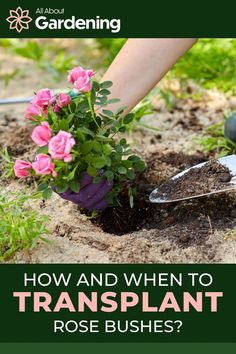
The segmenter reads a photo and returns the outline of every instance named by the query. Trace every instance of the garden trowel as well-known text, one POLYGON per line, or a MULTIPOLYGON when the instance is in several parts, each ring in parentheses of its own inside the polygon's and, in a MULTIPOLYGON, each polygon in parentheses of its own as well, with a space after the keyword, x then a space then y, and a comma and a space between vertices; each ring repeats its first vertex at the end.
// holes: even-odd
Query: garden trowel
MULTIPOLYGON (((230 172, 232 177, 228 184, 228 186, 224 186, 224 188, 220 189, 220 190, 208 192, 208 193, 192 195, 187 197, 175 199, 168 198, 168 193, 165 193, 165 195, 161 195, 158 188, 152 191, 152 192, 149 197, 150 202, 155 203, 167 203, 180 201, 189 199, 196 198, 208 195, 225 192, 234 189, 236 189, 236 155, 228 155, 230 156, 223 157, 216 160, 219 163, 223 165, 228 168, 230 172)), ((206 164, 206 163, 210 163, 209 162, 209 161, 202 163, 201 163, 185 170, 170 179, 174 180, 184 175, 192 169, 195 169, 200 168, 206 164)))
POLYGON ((34 97, 27 97, 25 98, 14 98, 0 99, 0 105, 17 104, 25 103, 29 103, 33 98, 34 97))

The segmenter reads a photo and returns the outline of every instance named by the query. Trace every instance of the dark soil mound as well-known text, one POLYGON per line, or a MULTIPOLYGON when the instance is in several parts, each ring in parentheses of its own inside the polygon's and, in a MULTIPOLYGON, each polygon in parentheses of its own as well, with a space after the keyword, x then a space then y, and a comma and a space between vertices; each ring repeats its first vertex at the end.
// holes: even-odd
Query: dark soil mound
POLYGON ((229 183, 231 179, 231 177, 229 169, 216 161, 211 161, 213 162, 206 163, 203 167, 199 168, 192 169, 188 172, 182 176, 178 178, 169 180, 165 183, 160 186, 157 193, 156 192, 156 197, 172 200, 194 196, 212 192, 217 191, 231 187, 229 183))

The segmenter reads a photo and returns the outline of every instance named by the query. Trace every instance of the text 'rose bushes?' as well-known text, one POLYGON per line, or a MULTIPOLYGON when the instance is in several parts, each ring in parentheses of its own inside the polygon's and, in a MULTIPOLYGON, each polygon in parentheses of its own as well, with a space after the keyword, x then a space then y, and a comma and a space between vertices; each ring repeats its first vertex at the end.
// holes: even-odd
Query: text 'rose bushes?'
MULTIPOLYGON (((119 205, 118 196, 122 188, 122 183, 127 180, 133 180, 136 172, 144 171, 144 162, 137 156, 132 154, 130 147, 124 138, 120 138, 119 134, 125 133, 128 124, 134 120, 134 114, 123 115, 124 107, 119 109, 115 112, 105 109, 106 105, 119 101, 118 99, 108 99, 112 82, 108 81, 99 84, 93 78, 94 70, 86 70, 80 67, 76 67, 69 72, 68 81, 74 86, 70 91, 54 94, 52 90, 45 88, 36 93, 31 103, 27 108, 25 118, 29 119, 35 126, 32 135, 32 139, 38 146, 37 154, 34 162, 16 160, 14 167, 15 175, 19 178, 35 175, 39 176, 39 188, 42 192, 45 199, 51 196, 52 190, 58 193, 64 198, 72 201, 89 210, 95 210, 104 209, 107 205, 119 205)), ((129 193, 130 201, 132 207, 134 188, 130 188, 129 193)))

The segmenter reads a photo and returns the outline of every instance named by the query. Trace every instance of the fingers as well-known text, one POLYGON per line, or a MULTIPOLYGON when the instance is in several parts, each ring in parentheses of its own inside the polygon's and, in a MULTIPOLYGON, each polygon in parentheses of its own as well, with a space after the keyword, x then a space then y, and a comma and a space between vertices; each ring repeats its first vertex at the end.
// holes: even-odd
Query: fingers
POLYGON ((78 202, 84 202, 86 201, 98 193, 103 188, 105 181, 106 180, 101 180, 100 182, 96 183, 91 183, 82 189, 80 191, 78 194, 78 202))
POLYGON ((113 183, 108 181, 104 179, 97 183, 93 183, 93 178, 85 172, 81 181, 80 186, 81 188, 79 193, 74 192, 69 189, 65 192, 61 193, 57 193, 64 199, 70 201, 78 205, 83 208, 90 210, 100 210, 105 209, 108 205, 105 199, 106 194, 112 189, 113 183))
POLYGON ((92 207, 92 209, 88 209, 91 211, 92 210, 101 210, 105 209, 109 206, 106 200, 104 199, 102 200, 92 207))
MULTIPOLYGON (((95 194, 88 199, 83 203, 85 208, 86 208, 89 210, 99 210, 97 209, 98 207, 100 202, 105 201, 105 199, 104 199, 106 195, 112 188, 112 186, 113 184, 108 182, 107 180, 103 180, 103 183, 99 188, 95 194)), ((106 206, 108 205, 106 201, 106 206)), ((100 204, 103 205, 104 203, 100 204)))
POLYGON ((81 189, 90 184, 90 182, 91 184, 93 180, 93 176, 92 178, 87 172, 84 172, 82 176, 82 178, 80 184, 80 189, 81 189))

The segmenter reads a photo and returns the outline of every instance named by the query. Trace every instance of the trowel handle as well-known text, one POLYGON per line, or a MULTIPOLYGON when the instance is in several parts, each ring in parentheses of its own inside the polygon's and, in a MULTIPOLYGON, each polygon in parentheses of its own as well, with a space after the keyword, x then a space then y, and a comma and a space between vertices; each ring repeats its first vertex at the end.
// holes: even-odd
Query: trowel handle
POLYGON ((25 103, 29 103, 33 98, 34 97, 28 97, 24 98, 16 98, 10 99, 12 98, 8 99, 0 99, 0 105, 15 104, 25 103))

